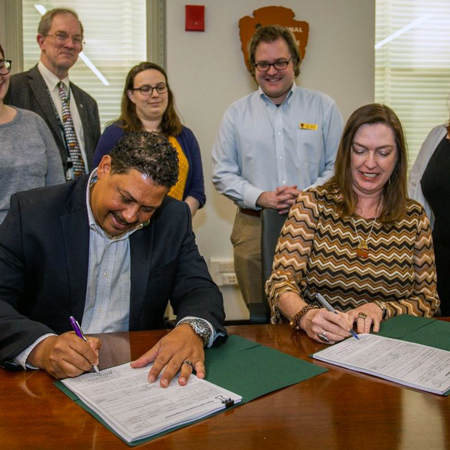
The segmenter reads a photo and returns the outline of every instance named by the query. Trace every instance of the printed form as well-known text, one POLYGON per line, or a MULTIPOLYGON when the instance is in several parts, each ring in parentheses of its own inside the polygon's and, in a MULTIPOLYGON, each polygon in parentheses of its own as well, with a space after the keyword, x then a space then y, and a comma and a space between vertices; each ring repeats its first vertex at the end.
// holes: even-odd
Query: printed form
POLYGON ((412 387, 441 395, 450 390, 450 352, 423 345, 384 337, 372 334, 359 334, 360 340, 348 339, 313 355, 315 359, 372 375, 412 387))
POLYGON ((100 376, 95 373, 88 373, 75 378, 61 380, 63 384, 78 396, 83 402, 103 419, 112 429, 129 442, 150 436, 166 430, 201 418, 223 409, 227 406, 241 401, 242 397, 207 381, 191 375, 186 386, 178 386, 178 376, 170 384, 168 388, 161 388, 159 382, 149 383, 148 374, 151 366, 135 369, 131 368, 129 362, 122 365, 101 371, 100 376))

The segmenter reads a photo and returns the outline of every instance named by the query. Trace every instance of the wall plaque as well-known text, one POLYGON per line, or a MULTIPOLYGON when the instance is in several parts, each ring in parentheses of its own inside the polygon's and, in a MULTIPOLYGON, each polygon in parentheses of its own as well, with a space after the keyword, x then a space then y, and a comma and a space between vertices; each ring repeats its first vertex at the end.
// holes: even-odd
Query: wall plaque
POLYGON ((253 12, 253 17, 249 16, 245 16, 239 20, 239 31, 241 43, 241 48, 244 56, 244 60, 248 70, 250 70, 250 65, 248 61, 249 57, 249 45, 251 38, 258 27, 277 24, 289 28, 293 33, 296 38, 302 60, 305 57, 309 34, 309 24, 304 21, 294 20, 295 14, 291 9, 277 6, 271 6, 258 9, 253 12))

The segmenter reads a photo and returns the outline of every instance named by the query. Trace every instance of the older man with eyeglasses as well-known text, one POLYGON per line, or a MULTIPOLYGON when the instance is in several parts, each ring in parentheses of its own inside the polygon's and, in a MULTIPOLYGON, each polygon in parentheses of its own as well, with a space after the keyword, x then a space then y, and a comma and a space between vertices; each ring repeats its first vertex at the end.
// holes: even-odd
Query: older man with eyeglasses
POLYGON ((258 90, 232 104, 225 113, 213 150, 213 182, 218 192, 230 198, 238 207, 231 239, 234 247, 234 266, 241 291, 246 304, 260 303, 263 296, 261 266, 261 231, 260 212, 262 208, 273 208, 281 214, 287 213, 301 191, 324 182, 332 175, 336 153, 343 127, 342 117, 334 101, 325 94, 299 87, 295 83, 295 78, 299 75, 301 58, 295 37, 287 28, 278 25, 260 27, 251 39, 250 56, 251 73, 259 86, 258 90))
POLYGON ((36 112, 45 120, 51 131, 62 157, 66 180, 72 180, 90 171, 94 151, 100 136, 100 123, 97 103, 93 98, 69 80, 69 71, 76 62, 84 46, 83 35, 83 27, 75 11, 67 8, 57 8, 46 12, 42 17, 38 27, 37 41, 41 51, 40 62, 30 70, 11 76, 10 87, 5 103, 36 112))

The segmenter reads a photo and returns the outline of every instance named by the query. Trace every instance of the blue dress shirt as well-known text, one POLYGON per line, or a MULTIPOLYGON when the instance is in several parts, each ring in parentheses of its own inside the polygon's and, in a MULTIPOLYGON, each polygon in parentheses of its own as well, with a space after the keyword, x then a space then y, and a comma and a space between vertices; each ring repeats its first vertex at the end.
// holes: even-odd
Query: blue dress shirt
POLYGON ((278 186, 297 185, 298 189, 304 190, 310 187, 323 184, 333 173, 334 163, 343 128, 343 120, 335 101, 323 93, 298 87, 294 84, 284 102, 277 107, 260 89, 232 104, 225 113, 212 153, 213 165, 213 182, 218 192, 224 194, 242 208, 260 209, 255 205, 258 198, 264 191, 274 191, 278 186))

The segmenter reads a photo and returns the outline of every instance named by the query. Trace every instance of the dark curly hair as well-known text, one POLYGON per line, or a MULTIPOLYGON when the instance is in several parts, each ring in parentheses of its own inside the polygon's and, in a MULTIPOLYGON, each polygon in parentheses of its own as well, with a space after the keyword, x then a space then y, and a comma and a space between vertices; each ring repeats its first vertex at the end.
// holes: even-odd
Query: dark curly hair
POLYGON ((131 169, 135 169, 141 173, 151 178, 155 184, 169 188, 169 189, 177 183, 179 171, 179 162, 176 150, 171 145, 167 138, 156 132, 139 131, 128 133, 118 141, 110 153, 111 161, 111 173, 121 174, 126 173, 131 169))

